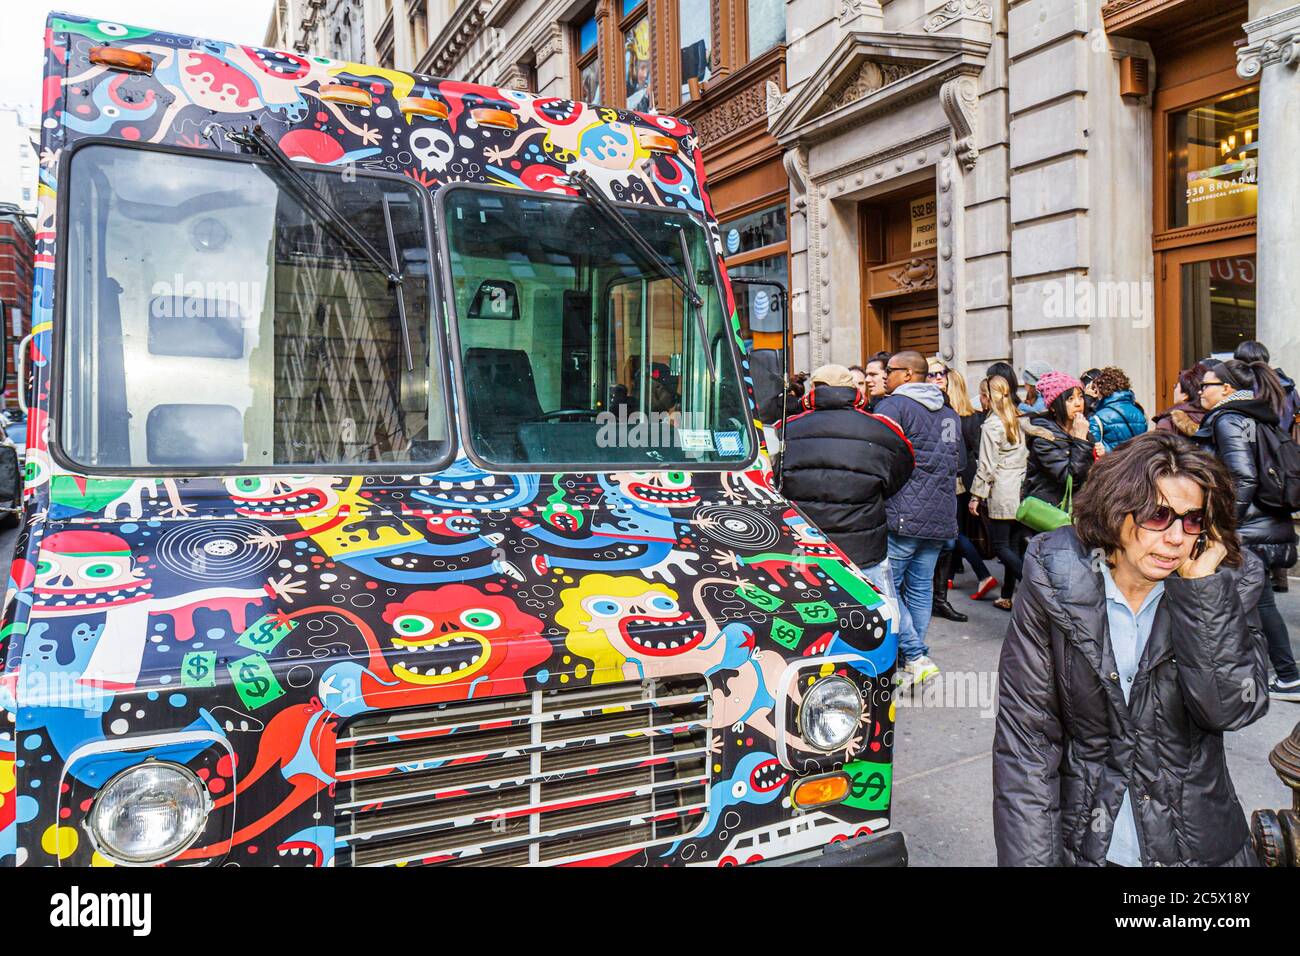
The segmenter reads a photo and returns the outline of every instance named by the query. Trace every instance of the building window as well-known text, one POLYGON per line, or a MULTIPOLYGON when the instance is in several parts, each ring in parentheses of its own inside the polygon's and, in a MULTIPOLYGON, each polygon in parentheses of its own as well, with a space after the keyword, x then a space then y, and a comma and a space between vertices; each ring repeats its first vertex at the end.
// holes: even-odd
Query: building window
POLYGON ((679 2, 679 37, 681 53, 681 97, 684 102, 690 97, 690 79, 695 78, 702 84, 711 77, 710 48, 712 30, 710 2, 679 2))
POLYGON ((758 57, 772 48, 786 42, 785 0, 747 0, 748 44, 748 55, 751 60, 758 57))
MULTIPOLYGON (((720 226, 729 277, 759 280, 778 283, 788 292, 789 288, 788 241, 788 219, 786 203, 778 203, 727 221, 720 226)), ((775 332, 781 327, 761 328, 762 322, 752 323, 750 314, 763 300, 741 310, 742 336, 747 342, 754 342, 753 332, 775 332)), ((768 304, 754 312, 754 318, 763 318, 772 304, 768 304)), ((769 342, 758 347, 775 347, 769 342)))
POLYGON ((599 47, 599 33, 597 20, 593 12, 590 16, 579 22, 575 28, 577 54, 578 94, 579 100, 589 103, 601 102, 602 96, 602 66, 599 47))
POLYGON ((1169 114, 1169 201, 1168 228, 1194 226, 1255 215, 1257 211, 1259 130, 1259 89, 1252 87, 1204 102, 1187 109, 1169 114))
POLYGON ((623 50, 625 107, 630 110, 646 110, 652 107, 650 52, 650 25, 648 13, 648 0, 621 0, 622 15, 621 32, 623 39, 623 50))

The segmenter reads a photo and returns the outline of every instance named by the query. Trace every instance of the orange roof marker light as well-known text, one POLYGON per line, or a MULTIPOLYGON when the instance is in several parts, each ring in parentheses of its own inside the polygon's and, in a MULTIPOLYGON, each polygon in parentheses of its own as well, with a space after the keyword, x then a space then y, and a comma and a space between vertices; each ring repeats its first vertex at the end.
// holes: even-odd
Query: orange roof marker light
POLYGON ((437 119, 446 120, 450 119, 450 111, 448 106, 440 101, 428 98, 412 97, 405 97, 398 100, 398 108, 401 113, 408 116, 413 115, 431 116, 437 119))
POLYGON ((850 793, 850 781, 846 774, 837 772, 820 776, 808 778, 797 783, 792 794, 792 801, 798 809, 810 809, 842 802, 850 793))
POLYGON ((511 112, 507 110, 491 108, 476 108, 471 110, 472 119, 480 125, 509 130, 518 130, 518 118, 511 112))
POLYGON ((104 46, 91 47, 89 58, 92 63, 119 71, 151 75, 154 70, 154 59, 147 54, 133 50, 104 46))
POLYGON ((678 141, 667 135, 645 130, 637 130, 637 136, 639 145, 648 152, 663 154, 672 154, 677 152, 679 146, 678 141))
POLYGON ((321 85, 319 93, 321 99, 328 102, 342 103, 348 105, 363 107, 369 107, 373 105, 371 94, 365 90, 355 87, 339 84, 321 85))

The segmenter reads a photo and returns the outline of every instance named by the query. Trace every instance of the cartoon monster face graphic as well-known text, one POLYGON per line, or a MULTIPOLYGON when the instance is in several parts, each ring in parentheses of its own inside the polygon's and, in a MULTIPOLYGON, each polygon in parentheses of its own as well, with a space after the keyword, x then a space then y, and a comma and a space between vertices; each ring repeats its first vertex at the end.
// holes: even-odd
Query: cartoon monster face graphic
POLYGON ((624 472, 611 474, 610 478, 621 494, 635 503, 671 508, 691 507, 700 503, 702 498, 693 487, 691 473, 683 472, 624 472))
POLYGON ((270 518, 293 518, 326 512, 339 506, 338 481, 318 476, 290 476, 262 477, 248 476, 224 480, 225 488, 234 502, 236 513, 247 517, 270 518))
POLYGON ((387 637, 393 677, 406 684, 449 691, 444 699, 464 699, 477 681, 518 679, 549 656, 550 644, 540 639, 541 621, 520 611, 509 598, 484 594, 469 586, 457 584, 434 590, 414 592, 404 601, 387 606, 383 619, 391 627, 387 637))
POLYGON ((92 531, 63 531, 51 535, 42 542, 41 553, 35 570, 34 595, 42 613, 69 613, 82 614, 149 600, 152 583, 143 570, 134 568, 132 555, 128 544, 116 535, 92 531))
POLYGON ((594 683, 616 681, 631 676, 624 669, 625 662, 635 661, 642 677, 661 671, 681 672, 695 665, 703 671, 716 664, 709 648, 702 647, 705 640, 705 627, 688 611, 681 609, 675 592, 663 584, 650 583, 639 577, 589 574, 576 586, 561 593, 562 608, 556 615, 556 622, 567 629, 566 646, 573 652, 595 663, 594 683))
POLYGON ((496 475, 480 470, 463 457, 438 476, 421 478, 422 488, 411 495, 422 502, 453 510, 502 510, 530 503, 536 495, 539 481, 535 475, 496 475))

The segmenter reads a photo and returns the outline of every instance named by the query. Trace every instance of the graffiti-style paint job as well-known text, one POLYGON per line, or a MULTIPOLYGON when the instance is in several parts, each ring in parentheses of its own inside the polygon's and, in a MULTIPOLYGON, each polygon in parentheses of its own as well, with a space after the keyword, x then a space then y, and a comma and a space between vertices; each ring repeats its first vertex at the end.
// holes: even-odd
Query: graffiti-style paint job
MULTIPOLYGON (((457 181, 571 195, 561 177, 585 169, 612 198, 694 212, 708 225, 719 262, 722 254, 695 132, 678 119, 66 16, 52 16, 47 26, 34 339, 35 406, 29 417, 27 519, 12 566, 0 646, 0 865, 106 865, 83 825, 98 789, 112 774, 153 757, 186 763, 207 786, 214 809, 206 832, 176 863, 325 866, 344 861, 346 842, 338 829, 341 735, 354 723, 419 707, 445 713, 514 695, 556 691, 556 699, 696 675, 707 690, 686 703, 707 706, 704 797, 673 836, 551 856, 557 863, 726 865, 774 856, 889 827, 894 611, 835 547, 774 491, 767 451, 733 471, 493 475, 461 457, 440 473, 405 476, 94 477, 66 472, 49 455, 51 335, 55 318, 56 206, 63 155, 85 136, 211 152, 210 127, 259 123, 292 159, 402 174, 431 192, 457 181), (856 737, 836 755, 813 754, 798 735, 797 707, 809 685, 838 673, 858 684, 867 702, 856 737), (848 802, 805 814, 791 805, 791 789, 800 777, 848 765, 856 776, 848 802), (156 63, 152 76, 115 72, 90 62, 90 48, 102 44, 146 52, 156 63), (472 122, 471 109, 511 108, 520 122, 513 132, 472 122), (370 108, 341 107, 320 94, 331 83, 366 91, 370 108), (403 115, 398 102, 409 95, 445 104, 447 119, 403 115), (676 154, 648 153, 637 132, 672 136, 676 154)), ((473 763, 414 753, 366 775, 377 779, 473 763)), ((479 850, 472 848, 411 862, 455 862, 479 850)), ((438 736, 497 726, 484 717, 438 736)), ((724 301, 739 346, 733 301, 724 281, 724 301)), ((582 790, 568 805, 583 807, 601 799, 582 790)), ((396 727, 381 740, 418 739, 396 727)), ((605 778, 584 767, 597 791, 605 778)))

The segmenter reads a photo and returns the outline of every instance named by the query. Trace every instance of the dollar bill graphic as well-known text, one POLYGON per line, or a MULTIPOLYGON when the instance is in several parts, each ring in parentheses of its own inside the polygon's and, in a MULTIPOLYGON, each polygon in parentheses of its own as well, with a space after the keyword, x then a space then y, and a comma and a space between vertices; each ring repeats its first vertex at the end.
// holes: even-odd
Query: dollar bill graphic
POLYGON ((737 586, 736 591, 737 595, 748 602, 765 611, 773 611, 779 608, 785 603, 783 599, 751 584, 742 584, 737 586))
POLYGON ((824 601, 793 604, 794 608, 804 622, 810 624, 828 624, 837 620, 837 615, 832 605, 824 601))
POLYGON ((245 705, 250 709, 256 709, 283 696, 285 692, 266 659, 260 654, 254 654, 226 664, 236 689, 245 705))
POLYGON ((184 655, 182 661, 180 674, 182 686, 191 687, 215 687, 216 663, 217 655, 213 652, 191 652, 184 655))
POLYGON ((797 646, 804 634, 803 628, 786 621, 778 619, 773 622, 770 635, 774 641, 788 648, 793 648, 797 646))
POLYGON ((265 654, 272 652, 281 641, 297 626, 297 622, 286 618, 278 614, 273 613, 264 615, 246 629, 236 641, 239 646, 265 654))

